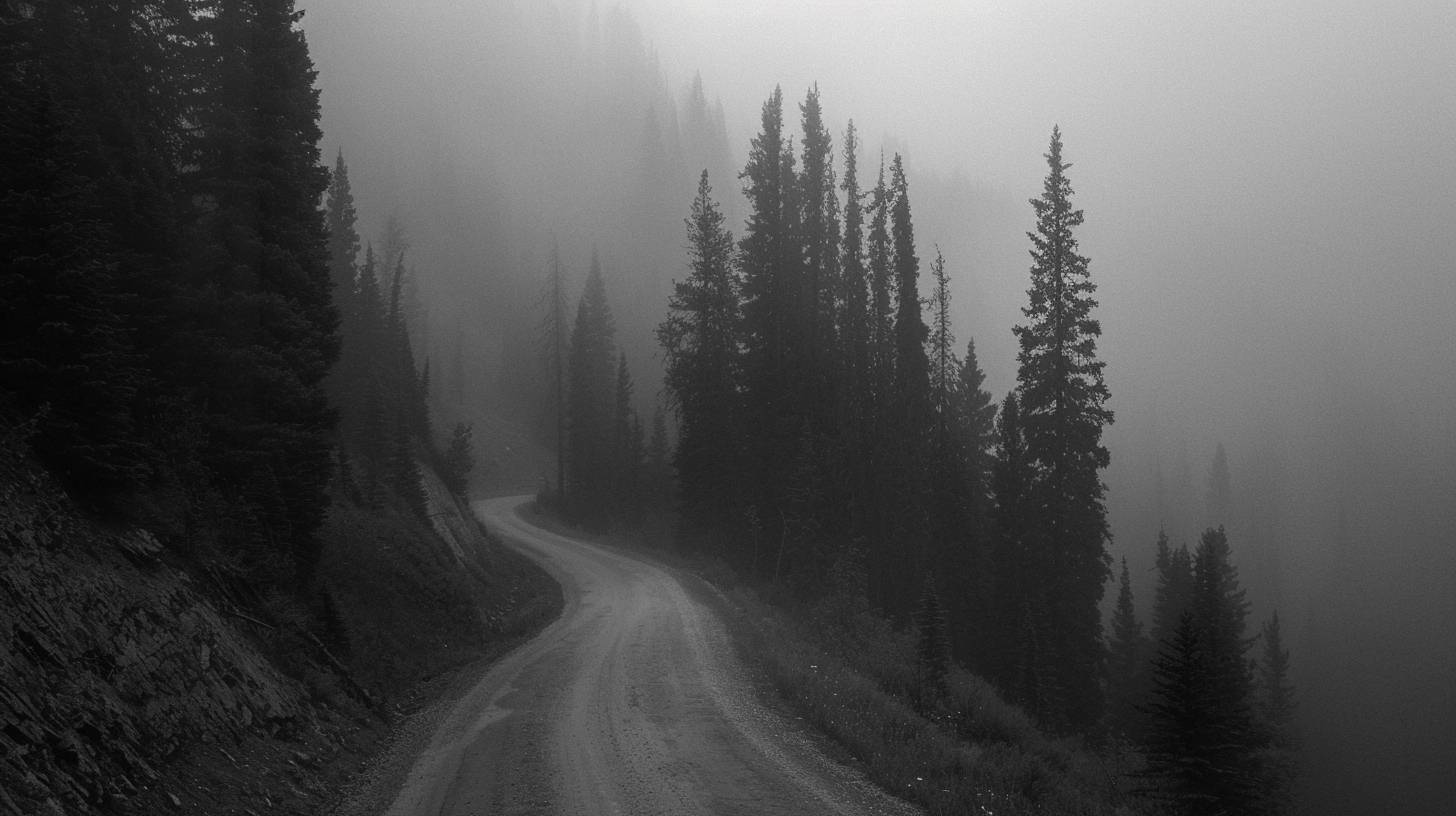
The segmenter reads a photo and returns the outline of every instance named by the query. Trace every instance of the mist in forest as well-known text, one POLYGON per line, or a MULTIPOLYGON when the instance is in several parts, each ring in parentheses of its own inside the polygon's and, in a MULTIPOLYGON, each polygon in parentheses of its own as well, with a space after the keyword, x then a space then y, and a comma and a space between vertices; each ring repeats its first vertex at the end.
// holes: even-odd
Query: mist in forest
POLYGON ((685 274, 683 217, 704 168, 737 234, 745 211, 738 180, 762 102, 778 83, 795 106, 817 81, 832 133, 854 118, 862 138, 861 175, 873 181, 881 150, 905 154, 922 259, 941 249, 951 273, 957 336, 975 340, 989 388, 999 397, 1016 383, 1015 326, 1026 298, 1031 197, 1039 193, 1048 134, 1056 123, 1064 134, 1104 333, 1099 347, 1117 419, 1106 435, 1113 558, 1127 557, 1141 613, 1148 614, 1156 534, 1193 545, 1205 525, 1224 524, 1257 624, 1278 609, 1292 655, 1303 744, 1302 808, 1309 813, 1456 812, 1456 502, 1456 323, 1456 165, 1448 149, 1456 118, 1456 3, 1279 2, 1257 10, 1223 1, 1196 6, 1105 3, 812 2, 641 0, 621 4, 492 0, 315 0, 300 4, 322 95, 325 154, 346 156, 367 240, 408 250, 417 349, 463 374, 454 412, 468 418, 511 414, 530 379, 553 245, 575 296, 595 250, 644 416, 659 402, 660 365, 652 330, 663 317, 672 280, 685 274), (1209 478, 1220 445, 1228 467, 1228 491, 1209 478))

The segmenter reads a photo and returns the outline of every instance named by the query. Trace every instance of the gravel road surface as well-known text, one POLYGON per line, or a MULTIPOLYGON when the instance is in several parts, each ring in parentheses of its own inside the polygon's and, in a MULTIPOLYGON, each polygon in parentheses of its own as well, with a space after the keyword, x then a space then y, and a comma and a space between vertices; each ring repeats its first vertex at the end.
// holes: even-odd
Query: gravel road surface
POLYGON ((771 814, 913 814, 919 811, 871 786, 860 774, 827 758, 801 724, 760 704, 716 614, 690 596, 672 573, 623 552, 556 535, 527 523, 516 512, 527 496, 477 502, 475 510, 493 532, 547 569, 564 586, 563 616, 535 638, 500 660, 445 715, 388 811, 396 816, 530 814, 612 815, 771 814))

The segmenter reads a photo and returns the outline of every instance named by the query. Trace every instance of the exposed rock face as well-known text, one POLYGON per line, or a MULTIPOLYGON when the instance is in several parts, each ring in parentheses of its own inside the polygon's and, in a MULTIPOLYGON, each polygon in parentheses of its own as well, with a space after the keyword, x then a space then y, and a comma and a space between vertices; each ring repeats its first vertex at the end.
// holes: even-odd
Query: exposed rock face
POLYGON ((162 546, 144 530, 110 530, 88 519, 49 477, 20 466, 0 469, 0 753, 0 813, 29 813, 125 810, 124 803, 157 778, 159 765, 190 742, 233 742, 244 730, 284 736, 312 719, 305 690, 264 658, 236 621, 218 611, 196 590, 187 574, 161 561, 162 546))

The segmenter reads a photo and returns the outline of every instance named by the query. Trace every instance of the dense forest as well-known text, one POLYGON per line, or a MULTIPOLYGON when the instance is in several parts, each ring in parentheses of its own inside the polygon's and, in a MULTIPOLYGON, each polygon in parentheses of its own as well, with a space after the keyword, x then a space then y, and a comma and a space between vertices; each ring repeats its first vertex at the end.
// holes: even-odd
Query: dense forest
MULTIPOLYGON (((104 513, 169 528, 178 547, 242 598, 282 591, 303 602, 324 632, 332 600, 318 577, 326 520, 335 509, 427 519, 425 467, 461 496, 482 485, 536 489, 574 523, 601 532, 670 524, 680 552, 719 562, 775 598, 852 595, 893 627, 916 631, 927 678, 957 664, 985 678, 1048 732, 1137 756, 1128 786, 1194 813, 1287 811, 1295 794, 1299 723, 1328 719, 1340 680, 1323 678, 1297 707, 1293 679, 1301 659, 1329 669, 1342 621, 1360 631, 1357 610, 1279 616, 1274 609, 1353 595, 1348 569, 1301 576, 1293 561, 1311 551, 1346 556, 1378 531, 1361 510, 1395 491, 1350 475, 1398 458, 1372 443, 1328 446, 1260 426, 1262 444, 1213 444, 1205 471, 1174 426, 1146 432, 1157 387, 1115 377, 1121 357, 1103 357, 1102 318, 1121 312, 1078 243, 1086 228, 1073 191, 1076 128, 1024 149, 1044 156, 1042 188, 1013 214, 928 167, 893 136, 870 143, 851 122, 830 123, 816 84, 797 102, 773 90, 746 145, 730 144, 732 117, 700 75, 672 89, 633 18, 622 10, 489 11, 475 67, 486 75, 440 126, 408 85, 422 74, 374 75, 334 99, 321 98, 309 40, 336 57, 361 23, 317 14, 337 30, 308 32, 293 0, 166 0, 94 3, 5 1, 1 18, 0 417, 3 433, 104 513), (1013 326, 989 322, 975 298, 992 289, 979 242, 993 231, 1016 246, 1020 317, 1013 326), (1290 446, 1309 442, 1339 465, 1298 474, 1290 446), (1113 404, 1151 440, 1115 437, 1113 404), (428 150, 382 150, 417 138, 428 150)), ((411 55, 440 77, 465 35, 437 30, 441 49, 411 55)), ((1423 542, 1429 517, 1412 512, 1390 535, 1423 542)), ((1326 421, 1352 439, 1350 420, 1326 421)))
MULTIPOLYGON (((307 592, 318 556, 318 534, 331 493, 375 507, 390 499, 425 514, 417 457, 441 463, 427 410, 428 366, 417 368, 402 305, 407 253, 398 239, 362 258, 347 168, 341 155, 332 174, 321 161, 318 96, 308 49, 291 2, 212 3, 10 4, 5 29, 5 149, 4 411, 40 458, 73 485, 121 506, 141 498, 174 506, 189 522, 224 533, 204 555, 253 579, 262 577, 307 592)), ((459 489, 469 461, 469 428, 456 428, 450 460, 459 489)))

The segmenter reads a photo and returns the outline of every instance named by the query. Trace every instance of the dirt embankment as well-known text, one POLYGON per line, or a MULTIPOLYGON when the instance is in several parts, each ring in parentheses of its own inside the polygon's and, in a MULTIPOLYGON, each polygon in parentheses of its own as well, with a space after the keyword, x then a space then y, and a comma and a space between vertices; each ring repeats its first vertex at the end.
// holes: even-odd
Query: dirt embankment
POLYGON ((336 507, 323 534, 324 548, 316 590, 306 599, 260 587, 245 594, 221 586, 185 555, 186 542, 96 517, 75 502, 41 469, 0 453, 0 814, 322 813, 336 801, 356 769, 388 740, 393 723, 449 686, 452 675, 554 618, 559 599, 549 578, 522 559, 485 539, 463 506, 431 483, 436 531, 400 513, 336 507))

